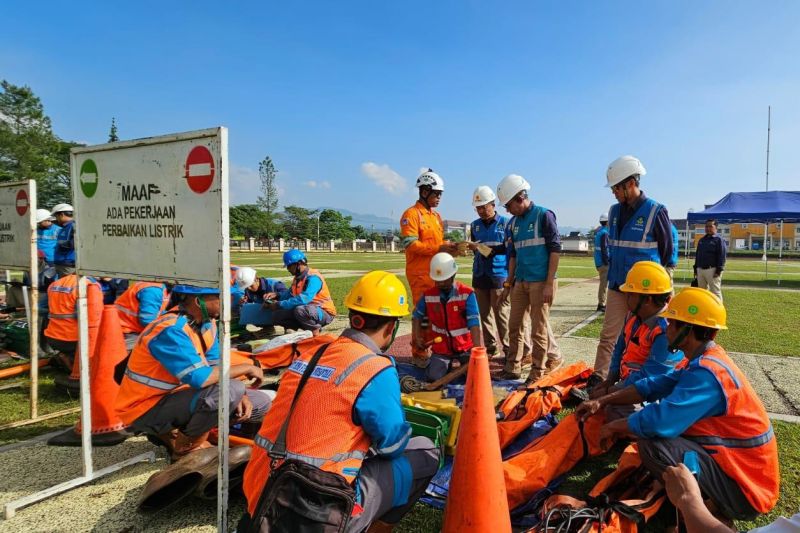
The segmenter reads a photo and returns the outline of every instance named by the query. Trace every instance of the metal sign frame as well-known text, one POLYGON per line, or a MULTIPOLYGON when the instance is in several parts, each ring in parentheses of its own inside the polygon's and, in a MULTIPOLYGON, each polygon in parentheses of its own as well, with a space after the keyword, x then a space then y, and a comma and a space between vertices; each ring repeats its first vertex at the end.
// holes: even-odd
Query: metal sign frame
MULTIPOLYGON (((179 276, 165 276, 137 272, 133 274, 136 278, 163 281, 184 281, 191 284, 220 288, 221 311, 218 330, 220 336, 219 389, 219 445, 218 517, 217 526, 219 531, 227 532, 228 490, 228 453, 230 380, 230 276, 228 166, 227 129, 223 127, 183 133, 87 147, 72 148, 71 153, 71 174, 73 197, 79 199, 81 183, 77 163, 78 155, 95 152, 161 144, 178 141, 216 137, 219 142, 219 195, 218 205, 220 222, 217 255, 218 275, 211 279, 195 279, 179 276)), ((155 453, 150 451, 98 471, 93 470, 91 434, 91 402, 89 377, 87 275, 113 275, 119 273, 103 270, 83 263, 78 245, 91 235, 82 234, 81 225, 76 217, 76 249, 78 253, 76 273, 79 277, 78 290, 78 315, 80 355, 81 440, 83 475, 45 490, 5 504, 5 518, 13 517, 16 510, 90 482, 105 475, 139 462, 155 460, 155 453)), ((213 239, 213 234, 206 239, 213 239)))

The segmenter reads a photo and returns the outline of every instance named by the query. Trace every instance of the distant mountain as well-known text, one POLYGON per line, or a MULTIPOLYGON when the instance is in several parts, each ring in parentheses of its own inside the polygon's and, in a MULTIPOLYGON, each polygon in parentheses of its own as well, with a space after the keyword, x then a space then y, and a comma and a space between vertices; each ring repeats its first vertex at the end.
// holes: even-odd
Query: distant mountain
POLYGON ((358 213, 343 208, 327 207, 320 207, 316 209, 331 209, 338 212, 344 216, 350 216, 352 219, 352 225, 359 225, 371 231, 374 225, 374 231, 385 231, 393 229, 398 229, 399 223, 399 213, 397 221, 387 217, 358 213))

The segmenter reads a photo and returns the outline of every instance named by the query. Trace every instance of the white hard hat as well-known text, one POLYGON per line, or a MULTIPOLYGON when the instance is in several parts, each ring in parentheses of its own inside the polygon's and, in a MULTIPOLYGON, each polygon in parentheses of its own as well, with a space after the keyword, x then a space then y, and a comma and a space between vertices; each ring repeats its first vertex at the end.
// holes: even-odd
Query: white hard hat
POLYGON ((502 205, 507 204, 517 194, 522 191, 529 191, 531 187, 529 183, 521 176, 516 174, 509 174, 501 180, 497 187, 497 197, 502 205))
POLYGON ((36 224, 49 220, 51 221, 55 219, 47 209, 37 209, 36 214, 36 224))
POLYGON ((429 187, 435 191, 444 191, 444 183, 441 177, 429 168, 429 169, 421 173, 416 182, 416 187, 419 188, 425 186, 429 187))
POLYGON ((454 258, 449 254, 441 251, 432 257, 430 265, 430 277, 435 281, 444 281, 454 276, 458 270, 458 266, 454 258))
POLYGON ((63 212, 74 212, 73 207, 69 204, 64 203, 60 204, 57 204, 57 205, 53 207, 52 212, 53 215, 63 212))
POLYGON ((496 196, 494 192, 489 186, 482 185, 476 188, 473 194, 472 200, 473 199, 472 203, 473 207, 477 207, 487 205, 487 204, 496 200, 496 196))
POLYGON ((608 221, 608 217, 607 213, 601 213, 601 214, 599 217, 599 222, 606 222, 608 221))
POLYGON ((611 187, 634 175, 643 176, 646 174, 646 170, 642 163, 634 156, 626 155, 618 158, 609 164, 607 171, 607 186, 611 187))
POLYGON ((236 282, 237 286, 241 289, 245 289, 251 286, 255 281, 257 276, 257 272, 253 268, 247 267, 240 267, 236 274, 236 282))

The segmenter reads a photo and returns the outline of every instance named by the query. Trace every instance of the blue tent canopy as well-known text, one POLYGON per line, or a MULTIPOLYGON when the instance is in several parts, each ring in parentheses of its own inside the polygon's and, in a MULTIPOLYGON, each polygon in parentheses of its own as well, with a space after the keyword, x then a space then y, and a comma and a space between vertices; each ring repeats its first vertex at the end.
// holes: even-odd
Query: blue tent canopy
POLYGON ((739 222, 758 222, 762 223, 782 221, 787 222, 800 222, 800 191, 768 191, 766 192, 736 192, 728 194, 712 206, 700 212, 690 212, 687 217, 689 223, 701 223, 708 219, 715 219, 722 223, 739 222))

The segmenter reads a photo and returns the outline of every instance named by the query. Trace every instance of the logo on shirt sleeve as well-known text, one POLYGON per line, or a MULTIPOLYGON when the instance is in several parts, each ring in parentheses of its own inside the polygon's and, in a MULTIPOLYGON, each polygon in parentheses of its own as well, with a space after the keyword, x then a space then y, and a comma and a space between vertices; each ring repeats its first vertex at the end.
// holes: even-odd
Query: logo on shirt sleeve
POLYGON ((408 218, 404 218, 402 219, 401 220, 401 225, 407 225, 409 224, 409 220, 408 218))

